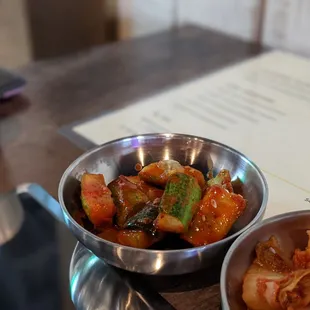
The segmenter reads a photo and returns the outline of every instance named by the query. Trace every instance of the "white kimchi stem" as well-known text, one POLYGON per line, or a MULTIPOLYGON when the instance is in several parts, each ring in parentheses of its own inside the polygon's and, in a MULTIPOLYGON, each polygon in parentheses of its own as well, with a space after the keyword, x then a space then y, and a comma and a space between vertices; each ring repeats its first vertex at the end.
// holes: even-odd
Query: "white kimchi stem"
POLYGON ((277 300, 278 295, 281 281, 286 280, 287 276, 279 273, 277 273, 260 268, 257 264, 252 264, 244 278, 243 287, 243 294, 242 298, 251 310, 265 310, 282 309, 279 302, 277 300))

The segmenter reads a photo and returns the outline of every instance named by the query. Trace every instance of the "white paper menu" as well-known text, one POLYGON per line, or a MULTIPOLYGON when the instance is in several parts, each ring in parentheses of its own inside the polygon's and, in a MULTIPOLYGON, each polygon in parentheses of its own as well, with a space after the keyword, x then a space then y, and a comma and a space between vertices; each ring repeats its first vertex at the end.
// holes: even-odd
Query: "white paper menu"
POLYGON ((206 137, 219 141, 239 150, 255 162, 264 172, 270 188, 269 201, 265 218, 281 213, 295 210, 310 209, 310 170, 309 166, 310 154, 310 60, 286 53, 277 51, 273 51, 254 58, 174 88, 162 93, 140 101, 135 104, 121 110, 102 116, 79 125, 73 128, 76 133, 93 142, 99 144, 128 135, 156 132, 174 132, 191 134, 206 137))

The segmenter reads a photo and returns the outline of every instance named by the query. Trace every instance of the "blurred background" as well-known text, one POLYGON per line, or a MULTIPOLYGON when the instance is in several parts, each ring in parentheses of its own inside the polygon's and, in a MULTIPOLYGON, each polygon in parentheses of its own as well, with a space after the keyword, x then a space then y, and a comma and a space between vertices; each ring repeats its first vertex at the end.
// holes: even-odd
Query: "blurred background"
POLYGON ((189 23, 211 28, 245 40, 258 42, 300 54, 310 56, 310 42, 309 38, 310 20, 310 1, 306 0, 149 0, 64 0, 60 1, 48 0, 41 1, 33 0, 0 0, 0 65, 9 68, 15 68, 26 64, 34 60, 39 60, 74 53, 98 45, 147 35, 189 23))

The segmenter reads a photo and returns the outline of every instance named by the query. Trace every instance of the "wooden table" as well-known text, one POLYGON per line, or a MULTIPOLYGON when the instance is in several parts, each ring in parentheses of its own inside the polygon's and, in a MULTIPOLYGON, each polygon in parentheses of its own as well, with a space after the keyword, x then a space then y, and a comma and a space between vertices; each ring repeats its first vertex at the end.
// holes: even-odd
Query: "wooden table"
MULTIPOLYGON (((47 191, 56 196, 59 179, 68 164, 83 152, 58 132, 60 127, 83 118, 91 117, 108 109, 118 109, 138 99, 228 65, 248 58, 261 52, 261 47, 208 30, 192 26, 185 26, 180 28, 139 39, 122 42, 85 51, 80 54, 44 62, 33 63, 19 71, 27 79, 28 85, 22 96, 0 105, 0 192, 7 191, 24 182, 36 182, 43 186, 47 191)), ((218 284, 207 288, 177 293, 164 293, 165 297, 178 309, 219 309, 219 293, 218 284)))

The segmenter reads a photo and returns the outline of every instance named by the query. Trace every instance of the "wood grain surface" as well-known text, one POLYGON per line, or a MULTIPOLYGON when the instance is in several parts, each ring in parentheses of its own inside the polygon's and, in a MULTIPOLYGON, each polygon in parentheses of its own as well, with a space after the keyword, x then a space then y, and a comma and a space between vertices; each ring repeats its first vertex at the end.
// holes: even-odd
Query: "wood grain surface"
MULTIPOLYGON (((36 182, 43 186, 51 195, 56 196, 59 179, 66 167, 83 152, 58 132, 60 127, 83 118, 91 117, 106 110, 119 109, 138 99, 239 61, 262 52, 259 46, 241 41, 212 31, 191 26, 185 26, 177 30, 172 30, 147 37, 96 48, 69 57, 34 63, 24 68, 20 72, 29 82, 22 96, 7 102, 0 103, 0 192, 7 191, 24 182, 36 182)), ((219 309, 220 300, 218 284, 206 283, 200 287, 193 285, 183 289, 180 285, 177 290, 167 290, 162 294, 179 310, 208 309, 219 309)), ((200 279, 209 279, 208 273, 202 273, 200 279)), ((187 283, 196 283, 194 278, 187 283)), ((213 277, 218 277, 219 271, 213 277)))

